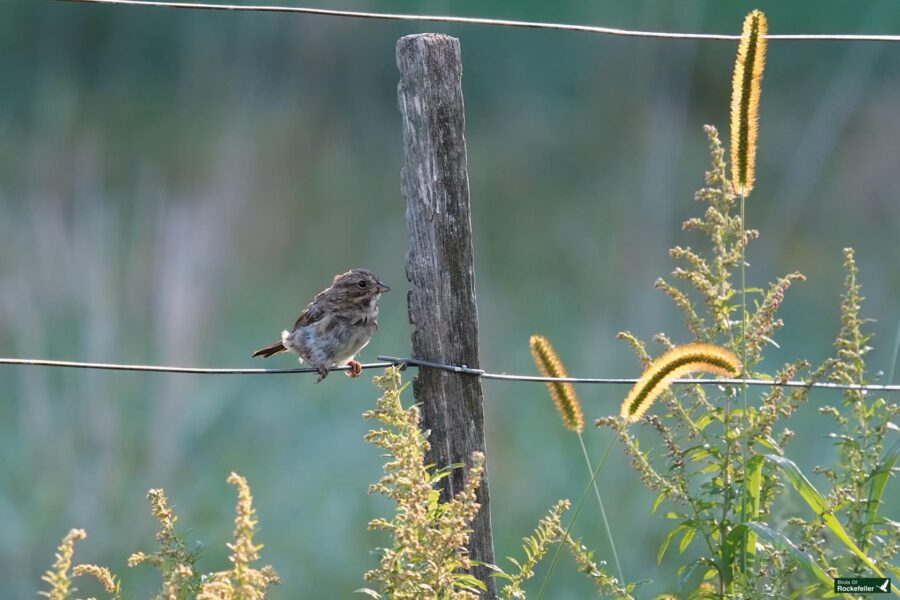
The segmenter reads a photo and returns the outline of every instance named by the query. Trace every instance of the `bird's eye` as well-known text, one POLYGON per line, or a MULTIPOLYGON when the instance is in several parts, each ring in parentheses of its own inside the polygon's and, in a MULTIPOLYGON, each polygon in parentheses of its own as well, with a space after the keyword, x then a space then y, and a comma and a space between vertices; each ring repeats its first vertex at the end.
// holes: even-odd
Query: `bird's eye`
POLYGON ((367 286, 367 282, 364 280, 360 280, 357 285, 361 288, 366 288, 367 286))

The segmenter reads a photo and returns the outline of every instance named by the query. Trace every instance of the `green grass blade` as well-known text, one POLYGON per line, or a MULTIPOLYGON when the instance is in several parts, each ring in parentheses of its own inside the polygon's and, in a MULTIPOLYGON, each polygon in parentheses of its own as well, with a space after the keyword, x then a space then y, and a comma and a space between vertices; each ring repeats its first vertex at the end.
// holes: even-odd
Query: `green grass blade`
MULTIPOLYGON (((754 521, 757 517, 759 512, 761 485, 762 479, 761 475, 764 458, 760 455, 755 455, 747 461, 744 488, 744 495, 743 518, 745 522, 754 521)), ((745 572, 755 563, 756 540, 756 534, 748 528, 741 553, 741 570, 745 572)))
POLYGON ((871 479, 870 491, 866 509, 866 524, 863 535, 863 539, 861 543, 863 552, 867 549, 870 537, 874 527, 878 512, 885 489, 894 467, 900 457, 900 448, 896 448, 888 454, 880 465, 872 474, 871 479))

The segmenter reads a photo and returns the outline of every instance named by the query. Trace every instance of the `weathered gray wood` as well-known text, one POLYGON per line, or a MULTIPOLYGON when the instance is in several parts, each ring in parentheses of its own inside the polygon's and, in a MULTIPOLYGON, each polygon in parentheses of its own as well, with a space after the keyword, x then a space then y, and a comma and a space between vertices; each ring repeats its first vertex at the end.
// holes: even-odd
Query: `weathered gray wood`
MULTIPOLYGON (((478 368, 479 364, 477 311, 464 123, 459 40, 445 35, 421 34, 402 37, 397 44, 397 63, 401 76, 398 91, 398 103, 402 116, 406 160, 401 175, 410 245, 406 268, 411 289, 408 295, 409 318, 412 325, 412 357, 478 368)), ((423 407, 423 427, 431 430, 429 462, 441 466, 457 463, 470 464, 473 451, 485 452, 482 385, 478 377, 426 368, 420 369, 412 385, 416 399, 423 407)), ((469 548, 471 558, 494 565, 487 470, 478 492, 481 508, 474 521, 469 548)), ((459 468, 442 481, 445 495, 454 496, 464 485, 465 471, 459 468)), ((496 598, 494 582, 487 569, 478 566, 473 574, 488 586, 487 598, 496 598)))

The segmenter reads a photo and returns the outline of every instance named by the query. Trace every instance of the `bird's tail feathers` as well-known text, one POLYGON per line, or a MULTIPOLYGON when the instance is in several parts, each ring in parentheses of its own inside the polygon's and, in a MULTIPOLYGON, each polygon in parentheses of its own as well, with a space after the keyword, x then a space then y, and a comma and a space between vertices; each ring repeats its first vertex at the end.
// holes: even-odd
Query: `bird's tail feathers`
POLYGON ((285 351, 287 350, 281 341, 275 343, 270 346, 262 348, 253 353, 252 357, 264 357, 266 358, 285 351))

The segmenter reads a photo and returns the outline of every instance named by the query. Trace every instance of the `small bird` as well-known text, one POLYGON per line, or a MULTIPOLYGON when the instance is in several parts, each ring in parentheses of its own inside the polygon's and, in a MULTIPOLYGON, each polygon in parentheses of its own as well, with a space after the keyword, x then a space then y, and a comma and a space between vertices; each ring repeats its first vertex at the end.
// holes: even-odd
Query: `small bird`
POLYGON ((377 328, 378 302, 381 295, 391 289, 373 273, 365 269, 354 269, 335 277, 331 286, 317 294, 312 302, 303 310, 290 331, 283 331, 280 341, 253 353, 253 357, 268 357, 286 351, 293 351, 299 355, 301 364, 305 360, 318 371, 319 376, 316 383, 327 377, 330 367, 349 365, 348 377, 355 378, 361 373, 361 364, 353 359, 359 351, 367 345, 377 328))

